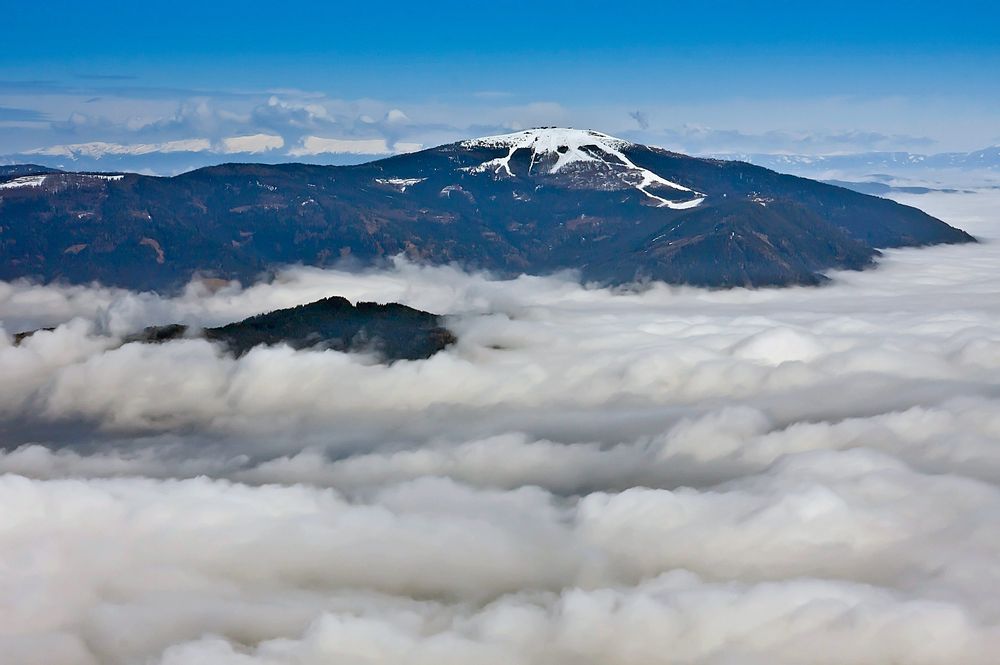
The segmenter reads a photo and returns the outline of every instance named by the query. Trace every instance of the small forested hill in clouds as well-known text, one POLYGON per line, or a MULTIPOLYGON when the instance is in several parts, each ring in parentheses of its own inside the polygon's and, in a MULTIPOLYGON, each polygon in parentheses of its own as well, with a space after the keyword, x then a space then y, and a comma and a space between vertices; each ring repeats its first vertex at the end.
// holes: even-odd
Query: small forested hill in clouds
MULTIPOLYGON (((420 359, 429 357, 455 341, 454 335, 443 326, 439 316, 395 303, 381 304, 361 301, 355 306, 343 297, 331 297, 316 302, 258 315, 220 327, 204 329, 194 334, 222 344, 232 353, 238 356, 257 346, 285 344, 295 349, 312 348, 327 348, 342 351, 370 351, 387 360, 420 359)), ((192 331, 180 324, 148 328, 128 341, 160 342, 192 335, 192 331)))
POLYGON ((198 274, 249 281, 278 266, 295 262, 327 267, 346 257, 366 265, 400 253, 416 261, 458 264, 503 275, 577 269, 587 279, 610 284, 649 279, 716 287, 817 284, 826 270, 868 268, 880 248, 973 241, 972 237, 914 208, 812 180, 785 175, 745 163, 696 158, 631 143, 592 131, 548 128, 462 142, 356 166, 226 164, 164 179, 137 175, 35 174, 0 182, 0 277, 103 283, 143 289, 172 290, 198 274))
MULTIPOLYGON (((432 356, 457 340, 445 326, 440 316, 395 303, 359 302, 356 306, 343 297, 334 296, 307 304, 265 313, 219 327, 196 329, 180 323, 148 327, 142 331, 124 338, 123 343, 161 343, 184 338, 202 338, 218 343, 229 353, 239 357, 259 346, 287 345, 295 349, 315 348, 351 352, 369 352, 386 361, 423 359, 432 356)), ((39 331, 26 331, 13 336, 16 345, 39 331)))

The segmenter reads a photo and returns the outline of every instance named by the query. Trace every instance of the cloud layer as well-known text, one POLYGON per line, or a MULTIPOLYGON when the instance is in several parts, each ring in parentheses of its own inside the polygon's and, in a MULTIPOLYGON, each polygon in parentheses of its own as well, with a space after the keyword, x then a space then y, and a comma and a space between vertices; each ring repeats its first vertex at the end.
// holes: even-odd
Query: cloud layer
MULTIPOLYGON (((403 262, 381 273, 291 268, 272 283, 209 292, 196 284, 174 299, 103 288, 0 284, 0 506, 0 647, 14 662, 76 665, 141 663, 239 665, 343 662, 486 663, 911 664, 989 663, 1000 646, 1000 536, 993 526, 1000 511, 1000 299, 996 291, 1000 244, 888 252, 877 271, 837 274, 832 286, 814 289, 708 291, 664 286, 636 292, 581 287, 570 275, 510 280, 403 262), (258 349, 235 361, 202 340, 120 346, 120 337, 141 326, 174 321, 207 326, 333 294, 364 300, 397 301, 448 315, 461 341, 430 360, 385 365, 337 352, 258 349), (13 332, 53 326, 14 346, 13 332)), ((974 194, 928 194, 916 199, 931 212, 990 241, 1000 235, 995 218, 1000 196, 986 189, 974 194)))

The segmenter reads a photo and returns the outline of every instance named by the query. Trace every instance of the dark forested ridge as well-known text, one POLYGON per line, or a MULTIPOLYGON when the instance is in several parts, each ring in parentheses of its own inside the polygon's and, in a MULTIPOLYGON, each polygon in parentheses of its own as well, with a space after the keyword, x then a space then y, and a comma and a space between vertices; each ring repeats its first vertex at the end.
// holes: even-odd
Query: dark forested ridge
POLYGON ((84 283, 94 281, 136 289, 172 290, 197 275, 250 281, 281 265, 297 263, 328 267, 345 258, 367 265, 400 253, 416 261, 458 264, 503 275, 577 269, 585 279, 612 284, 644 279, 718 287, 817 284, 826 270, 868 268, 881 248, 974 241, 972 237, 912 207, 811 180, 782 174, 745 163, 701 159, 621 141, 592 131, 543 129, 443 146, 356 166, 226 164, 171 177, 58 173, 0 174, 0 279, 26 278, 84 283))

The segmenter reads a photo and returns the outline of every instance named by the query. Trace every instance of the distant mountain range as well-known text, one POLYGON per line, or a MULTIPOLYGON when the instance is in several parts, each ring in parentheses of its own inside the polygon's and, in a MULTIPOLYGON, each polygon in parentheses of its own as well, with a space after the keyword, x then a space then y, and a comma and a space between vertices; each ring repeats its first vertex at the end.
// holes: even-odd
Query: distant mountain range
POLYGON ((818 284, 829 269, 860 269, 870 266, 879 248, 974 241, 972 237, 916 209, 835 186, 775 172, 749 163, 697 158, 624 141, 595 131, 545 128, 456 143, 355 166, 228 164, 164 178, 125 174, 14 172, 0 178, 0 277, 104 283, 134 288, 171 290, 197 274, 248 281, 290 262, 329 266, 346 259, 365 266, 401 253, 416 261, 457 264, 506 275, 576 269, 585 279, 617 284, 647 279, 715 287, 818 284))
POLYGON ((352 165, 421 149, 423 145, 412 143, 390 143, 383 139, 335 139, 308 137, 297 147, 288 147, 278 135, 259 135, 232 137, 214 143, 206 139, 177 140, 158 143, 125 144, 101 141, 51 146, 23 152, 0 155, 0 165, 38 164, 58 170, 70 171, 135 172, 159 175, 173 175, 226 162, 286 163, 290 161, 322 165, 352 165))
POLYGON ((950 152, 931 154, 918 154, 906 152, 870 152, 835 155, 803 155, 756 153, 728 153, 712 155, 717 158, 744 161, 780 171, 806 175, 820 175, 826 173, 839 173, 861 175, 880 175, 903 176, 910 174, 943 171, 985 172, 1000 174, 1000 145, 971 152, 950 152))
MULTIPOLYGON (((909 194, 925 194, 934 192, 947 193, 971 192, 976 190, 969 190, 944 187, 932 187, 908 185, 898 185, 878 180, 870 181, 848 181, 832 179, 821 181, 827 184, 838 186, 862 193, 878 196, 884 196, 896 193, 909 194)), ((894 182, 896 178, 885 178, 890 182, 894 182)))

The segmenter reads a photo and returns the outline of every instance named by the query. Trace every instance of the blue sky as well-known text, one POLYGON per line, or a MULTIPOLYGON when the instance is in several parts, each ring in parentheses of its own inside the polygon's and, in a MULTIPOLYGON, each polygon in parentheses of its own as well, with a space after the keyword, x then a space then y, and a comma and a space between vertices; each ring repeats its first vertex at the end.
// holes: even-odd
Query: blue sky
POLYGON ((991 2, 771 3, 729 2, 339 3, 175 2, 17 3, 0 25, 0 156, 97 141, 126 146, 190 145, 224 153, 224 139, 268 135, 251 144, 273 156, 310 153, 305 139, 332 151, 355 144, 337 142, 383 140, 388 151, 478 134, 545 124, 584 126, 692 152, 776 151, 814 153, 881 149, 922 151, 969 150, 1000 142, 1000 12, 991 2))

